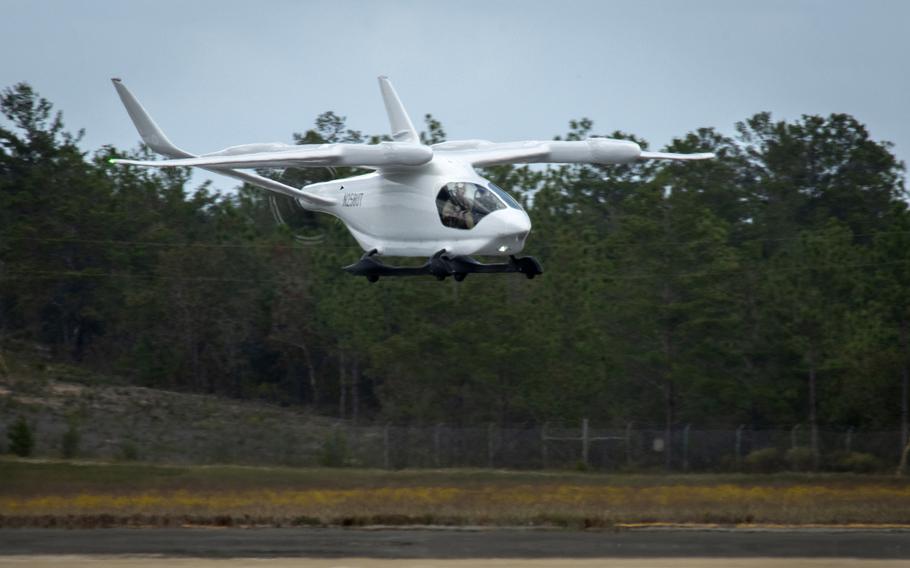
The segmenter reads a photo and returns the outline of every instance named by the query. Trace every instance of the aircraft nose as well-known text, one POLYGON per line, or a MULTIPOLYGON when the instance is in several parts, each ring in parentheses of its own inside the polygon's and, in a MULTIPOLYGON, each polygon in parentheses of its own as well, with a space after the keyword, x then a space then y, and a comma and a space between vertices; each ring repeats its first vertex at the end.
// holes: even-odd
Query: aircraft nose
POLYGON ((522 247, 531 229, 531 223, 527 214, 523 211, 511 210, 501 212, 501 216, 500 235, 507 247, 512 249, 522 247))
POLYGON ((520 235, 522 239, 530 232, 531 224, 529 217, 524 211, 509 211, 511 213, 506 221, 510 234, 520 235))

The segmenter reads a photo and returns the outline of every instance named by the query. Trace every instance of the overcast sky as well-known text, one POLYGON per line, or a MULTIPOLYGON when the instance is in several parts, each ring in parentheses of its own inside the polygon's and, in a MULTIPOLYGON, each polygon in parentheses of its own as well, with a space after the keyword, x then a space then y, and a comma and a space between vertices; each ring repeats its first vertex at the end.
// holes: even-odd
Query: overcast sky
MULTIPOLYGON (((868 126, 874 139, 893 141, 900 160, 910 160, 910 0, 620 1, 325 1, 100 1, 0 0, 0 87, 26 80, 61 110, 69 129, 86 128, 85 148, 92 151, 104 144, 133 149, 139 140, 108 79, 121 76, 173 141, 191 152, 209 152, 237 143, 291 141, 291 133, 309 128, 317 114, 330 109, 348 117, 349 126, 371 134, 389 131, 375 76, 389 74, 418 128, 429 111, 442 122, 450 139, 481 138, 497 141, 550 138, 567 130, 570 118, 591 117, 599 134, 619 129, 642 136, 656 149, 698 127, 712 126, 730 134, 736 122, 765 109, 779 118, 794 119, 803 114, 851 113, 868 126)), ((219 177, 217 187, 232 188, 235 182, 219 177)))

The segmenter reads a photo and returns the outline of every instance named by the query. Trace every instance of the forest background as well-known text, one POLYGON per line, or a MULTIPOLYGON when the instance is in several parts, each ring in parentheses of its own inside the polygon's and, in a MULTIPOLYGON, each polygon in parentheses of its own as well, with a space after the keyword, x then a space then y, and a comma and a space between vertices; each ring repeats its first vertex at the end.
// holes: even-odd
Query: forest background
MULTIPOLYGON (((730 428, 742 424, 758 429, 806 424, 815 446, 819 427, 900 431, 907 442, 910 375, 910 225, 903 167, 887 142, 872 140, 863 124, 849 115, 810 116, 786 123, 761 112, 738 123, 733 138, 707 127, 681 136, 665 149, 676 152, 715 151, 719 159, 700 163, 639 163, 615 166, 494 167, 482 173, 523 201, 535 226, 524 251, 541 259, 546 273, 532 282, 519 276, 472 276, 460 283, 430 279, 385 279, 374 285, 339 270, 363 254, 340 221, 296 210, 291 203, 245 186, 230 194, 217 194, 206 184, 192 188, 187 170, 150 171, 108 164, 112 156, 150 156, 145 148, 126 152, 109 145, 87 154, 49 102, 23 83, 4 89, 0 104, 6 123, 0 122, 0 348, 45 345, 57 360, 124 377, 135 385, 297 405, 358 423, 436 424, 533 424, 589 418, 599 423, 730 428)), ((299 143, 378 140, 348 127, 344 117, 328 111, 318 116, 314 127, 291 135, 299 143)), ((356 173, 353 169, 274 172, 295 185, 356 173)), ((578 119, 562 139, 604 135, 645 142, 626 132, 598 133, 589 119, 578 119)), ((427 114, 424 141, 444 141, 444 126, 427 114)))

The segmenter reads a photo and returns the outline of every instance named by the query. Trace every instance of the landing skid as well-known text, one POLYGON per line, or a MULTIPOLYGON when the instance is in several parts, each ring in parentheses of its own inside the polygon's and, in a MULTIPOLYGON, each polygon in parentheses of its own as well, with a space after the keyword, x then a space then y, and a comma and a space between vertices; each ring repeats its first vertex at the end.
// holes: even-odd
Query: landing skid
POLYGON ((403 267, 386 265, 379 260, 374 250, 365 255, 356 263, 344 268, 348 273, 359 276, 364 276, 371 282, 376 282, 381 276, 410 276, 431 275, 442 281, 450 275, 457 281, 462 281, 470 273, 520 273, 531 279, 538 275, 544 273, 540 264, 534 257, 520 257, 510 256, 508 263, 483 264, 468 256, 458 256, 450 257, 445 255, 445 251, 439 251, 424 264, 418 267, 403 267))

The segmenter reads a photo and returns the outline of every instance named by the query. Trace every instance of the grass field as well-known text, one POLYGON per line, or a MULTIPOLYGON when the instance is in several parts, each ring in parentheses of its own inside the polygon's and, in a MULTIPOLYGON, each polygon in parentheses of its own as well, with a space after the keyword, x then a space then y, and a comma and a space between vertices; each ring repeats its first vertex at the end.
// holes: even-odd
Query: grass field
POLYGON ((150 526, 213 525, 217 526, 370 525, 460 525, 589 527, 618 528, 640 524, 685 524, 910 525, 910 481, 884 476, 786 474, 782 475, 612 475, 566 472, 527 472, 484 470, 376 470, 265 468, 226 466, 166 466, 137 464, 79 463, 0 459, 0 526, 150 526))

